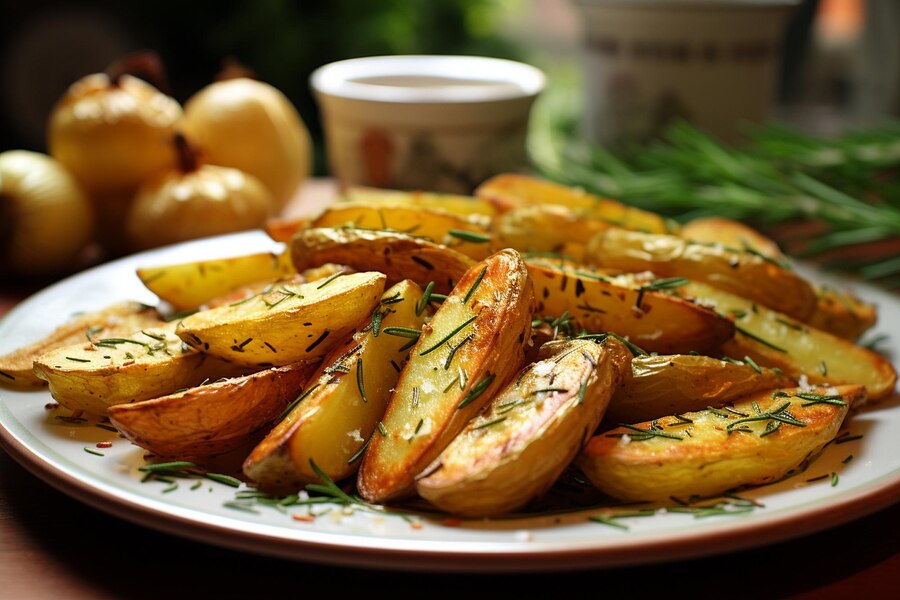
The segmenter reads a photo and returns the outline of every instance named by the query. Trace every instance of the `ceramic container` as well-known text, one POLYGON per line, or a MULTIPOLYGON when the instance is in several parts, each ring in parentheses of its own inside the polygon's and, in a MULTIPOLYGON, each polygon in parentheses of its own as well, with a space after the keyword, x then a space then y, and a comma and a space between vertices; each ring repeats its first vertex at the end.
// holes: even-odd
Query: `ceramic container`
POLYGON ((506 60, 471 56, 384 56, 346 60, 321 67, 312 74, 311 83, 321 110, 331 173, 343 183, 401 189, 422 189, 466 194, 488 177, 497 173, 521 168, 525 160, 525 141, 530 107, 544 85, 545 79, 541 71, 529 65, 506 60))
POLYGON ((798 0, 572 0, 580 9, 584 30, 585 127, 588 137, 597 142, 611 146, 643 141, 656 136, 674 119, 684 118, 726 141, 735 141, 743 123, 766 121, 772 109, 782 33, 791 9, 798 0))

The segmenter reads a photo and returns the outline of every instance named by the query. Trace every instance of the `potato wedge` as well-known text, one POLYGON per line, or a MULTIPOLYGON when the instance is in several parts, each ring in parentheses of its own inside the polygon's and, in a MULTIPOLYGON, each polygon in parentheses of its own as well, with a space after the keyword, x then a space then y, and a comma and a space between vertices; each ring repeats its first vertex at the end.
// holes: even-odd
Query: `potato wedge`
POLYGON ((802 321, 810 317, 816 305, 815 293, 811 285, 797 274, 762 256, 720 246, 690 242, 675 236, 653 235, 616 229, 598 233, 587 247, 587 260, 597 266, 630 272, 651 271, 660 278, 683 277, 707 283, 742 296, 802 321))
POLYGON ((835 437, 850 407, 864 402, 866 388, 856 385, 803 391, 798 388, 771 393, 767 392, 756 394, 734 404, 734 410, 748 417, 716 409, 687 413, 680 418, 668 417, 631 426, 617 428, 593 437, 575 462, 595 486, 608 495, 627 501, 668 501, 671 497, 686 499, 694 495, 705 496, 721 493, 739 486, 761 484, 778 480, 816 454, 835 437))
POLYGON ((734 249, 751 251, 777 261, 783 261, 787 259, 781 251, 776 242, 760 233, 754 229, 738 221, 717 217, 695 219, 682 225, 678 233, 679 237, 686 240, 710 244, 720 244, 734 249))
POLYGON ((869 400, 881 400, 893 394, 897 379, 896 371, 889 361, 877 354, 846 340, 819 330, 735 295, 698 282, 692 282, 680 289, 682 293, 714 306, 718 312, 734 319, 737 334, 722 346, 721 351, 732 357, 749 356, 760 365, 779 368, 792 377, 806 376, 810 382, 829 384, 864 384, 869 400))
POLYGON ((807 322, 810 326, 849 340, 854 340, 858 338, 875 324, 877 320, 877 310, 875 306, 865 302, 850 292, 837 290, 823 286, 816 287, 817 299, 816 308, 807 322))
POLYGON ((317 363, 297 363, 287 366, 270 368, 247 376, 227 378, 158 398, 109 407, 109 420, 131 442, 159 456, 185 458, 207 458, 234 450, 251 442, 282 413, 303 387, 317 363))
POLYGON ((385 277, 382 273, 366 272, 345 275, 337 274, 325 280, 297 285, 282 285, 247 300, 195 313, 179 322, 175 333, 191 347, 238 364, 254 367, 278 366, 313 360, 324 355, 367 319, 383 293, 385 277))
POLYGON ((387 290, 373 316, 372 326, 356 334, 332 351, 312 378, 300 401, 251 453, 244 462, 244 473, 264 489, 282 492, 295 492, 308 483, 322 483, 311 467, 311 460, 333 480, 341 480, 356 472, 363 452, 386 408, 390 393, 398 378, 400 369, 409 352, 408 339, 387 334, 384 328, 397 327, 420 329, 424 321, 424 311, 416 313, 423 291, 414 283, 406 279, 387 290))
POLYGON ((363 202, 388 206, 412 206, 437 209, 461 216, 478 215, 493 216, 496 212, 492 205, 478 198, 460 195, 419 191, 406 191, 383 189, 361 186, 350 186, 340 200, 352 202, 363 202))
POLYGON ((245 285, 257 282, 277 279, 296 272, 290 259, 290 253, 286 251, 280 254, 263 253, 162 266, 137 268, 137 275, 148 289, 177 310, 185 310, 197 308, 213 298, 245 285))
POLYGON ((324 280, 340 272, 346 274, 353 272, 349 267, 327 263, 319 267, 305 270, 301 273, 296 273, 274 280, 269 280, 252 283, 234 289, 224 294, 211 298, 204 304, 202 308, 215 308, 221 306, 233 304, 250 298, 257 295, 268 293, 267 291, 282 285, 296 285, 324 280))
POLYGON ((490 223, 488 218, 482 215, 460 216, 437 209, 418 206, 380 206, 376 204, 354 202, 334 203, 313 220, 310 227, 315 228, 351 226, 356 228, 393 231, 404 233, 449 247, 475 260, 482 260, 490 253, 491 237, 488 230, 490 223))
POLYGON ((503 514, 521 508, 548 490, 595 431, 613 393, 629 366, 632 355, 622 343, 610 337, 600 343, 583 339, 548 343, 541 350, 541 361, 528 366, 492 400, 483 412, 473 419, 416 481, 417 493, 438 507, 452 513, 469 516, 487 516, 503 514))
POLYGON ((408 278, 424 288, 431 281, 435 281, 434 291, 444 294, 449 293, 462 276, 476 261, 450 248, 408 235, 395 232, 344 228, 318 228, 301 231, 293 238, 291 249, 294 263, 300 270, 322 265, 329 262, 347 265, 357 270, 377 270, 387 275, 389 286, 408 278))
POLYGON ((554 252, 567 256, 576 261, 581 261, 584 256, 585 247, 595 234, 609 228, 609 224, 585 215, 578 211, 558 205, 528 205, 512 209, 496 217, 492 226, 498 247, 511 247, 522 252, 554 252))
POLYGON ((606 412, 605 421, 612 423, 633 423, 670 415, 699 410, 710 406, 717 407, 732 403, 742 397, 754 393, 777 388, 796 386, 796 381, 777 370, 761 367, 757 370, 755 366, 742 361, 722 360, 702 355, 659 355, 634 357, 628 372, 610 402, 606 412))
POLYGON ((533 302, 532 284, 520 255, 512 250, 503 250, 489 257, 466 272, 421 334, 393 392, 383 422, 385 435, 374 435, 359 470, 358 489, 363 497, 376 503, 401 497, 414 492, 414 477, 428 466, 468 422, 519 369, 524 359, 524 348, 530 337, 533 302))
POLYGON ((36 358, 56 348, 108 338, 119 337, 140 329, 160 326, 164 323, 156 309, 136 302, 123 302, 108 307, 100 311, 81 314, 60 326, 44 338, 0 357, 0 385, 18 388, 42 387, 47 383, 33 372, 33 365, 36 358))
POLYGON ((481 184, 476 191, 476 196, 490 202, 501 213, 518 207, 534 205, 558 205, 581 211, 591 217, 619 227, 654 233, 668 233, 671 229, 669 222, 660 215, 628 206, 613 200, 597 197, 578 188, 573 188, 550 181, 520 174, 500 174, 481 184))
POLYGON ((110 406, 146 400, 170 394, 180 389, 199 385, 206 380, 239 374, 243 368, 200 353, 188 347, 175 335, 176 323, 172 322, 158 327, 144 329, 122 337, 96 339, 92 342, 62 347, 41 355, 34 362, 34 372, 40 378, 48 382, 51 394, 60 404, 74 411, 83 411, 98 415, 106 415, 110 406))
POLYGON ((538 300, 536 314, 558 316, 567 312, 578 326, 595 333, 615 332, 650 352, 671 353, 686 353, 690 351, 705 353, 714 349, 733 335, 733 325, 710 309, 660 291, 641 291, 640 286, 625 287, 602 275, 596 275, 588 270, 575 270, 550 261, 529 259, 527 264, 538 300))

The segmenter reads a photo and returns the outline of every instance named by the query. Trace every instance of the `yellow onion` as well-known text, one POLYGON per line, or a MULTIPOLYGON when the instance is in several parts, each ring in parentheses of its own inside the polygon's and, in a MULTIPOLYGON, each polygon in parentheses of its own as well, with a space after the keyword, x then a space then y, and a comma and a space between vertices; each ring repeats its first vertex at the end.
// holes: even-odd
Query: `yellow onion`
POLYGON ((48 142, 50 154, 64 165, 90 194, 115 190, 133 190, 146 180, 173 166, 175 158, 170 145, 176 122, 182 117, 181 107, 176 101, 141 79, 126 75, 111 78, 105 74, 94 74, 85 77, 73 84, 55 107, 50 117, 48 142))
POLYGON ((126 228, 133 247, 143 249, 203 237, 240 231, 259 227, 271 216, 273 209, 272 196, 263 184, 254 177, 236 169, 199 163, 196 154, 188 145, 181 134, 175 136, 180 158, 179 167, 159 176, 140 187, 134 199, 127 217, 126 228))
POLYGON ((74 178, 56 161, 43 154, 20 150, 0 152, 0 258, 6 269, 23 275, 40 276, 58 274, 73 266, 93 234, 91 207, 74 178))
POLYGON ((216 82, 201 90, 186 103, 183 128, 188 137, 200 146, 206 159, 213 164, 239 169, 256 177, 272 192, 277 208, 281 208, 295 194, 300 183, 309 176, 311 168, 311 144, 308 131, 293 105, 280 91, 268 84, 248 78, 241 77, 216 82))

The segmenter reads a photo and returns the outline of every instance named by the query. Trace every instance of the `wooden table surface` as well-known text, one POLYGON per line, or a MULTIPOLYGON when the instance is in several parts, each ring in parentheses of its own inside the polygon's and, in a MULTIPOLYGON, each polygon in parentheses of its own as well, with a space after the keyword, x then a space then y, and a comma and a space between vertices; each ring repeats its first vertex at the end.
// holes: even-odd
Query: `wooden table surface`
MULTIPOLYGON (((210 598, 258 597, 262 593, 339 593, 340 597, 402 595, 445 597, 484 595, 496 584, 511 592, 637 597, 675 594, 679 590, 693 597, 762 598, 900 598, 900 503, 857 521, 793 540, 746 551, 699 559, 628 568, 574 572, 569 574, 465 575, 411 573, 396 574, 335 567, 268 558, 196 543, 126 522, 81 503, 44 483, 0 450, 0 599, 30 600, 48 598, 80 599, 185 597, 210 598)), ((0 287, 0 317, 35 289, 31 285, 0 287)), ((288 207, 287 214, 301 214, 334 191, 327 184, 308 188, 303 201, 288 207)))

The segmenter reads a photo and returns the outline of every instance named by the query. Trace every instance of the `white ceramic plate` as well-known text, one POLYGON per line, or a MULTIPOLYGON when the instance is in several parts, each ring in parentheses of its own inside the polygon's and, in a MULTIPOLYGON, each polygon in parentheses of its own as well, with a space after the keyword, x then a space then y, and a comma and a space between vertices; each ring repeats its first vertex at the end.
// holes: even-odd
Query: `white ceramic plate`
MULTIPOLYGON (((192 482, 182 483, 174 491, 163 493, 166 483, 140 481, 143 452, 105 429, 62 422, 43 406, 52 399, 46 391, 16 392, 0 388, 0 442, 13 457, 45 481, 77 499, 118 516, 177 535, 253 552, 335 564, 426 570, 535 571, 645 563, 717 553, 767 544, 824 529, 878 510, 900 499, 900 410, 897 396, 854 417, 848 430, 865 438, 830 447, 806 472, 778 484, 742 494, 765 505, 740 515, 697 518, 689 514, 659 513, 651 517, 621 519, 627 530, 586 520, 597 510, 556 516, 452 523, 335 509, 311 522, 296 520, 292 516, 306 514, 306 508, 293 508, 284 512, 262 506, 255 514, 227 507, 224 503, 234 499, 236 489, 208 480, 192 491, 192 482), (112 448, 100 450, 104 457, 86 452, 103 440, 113 441, 112 448), (837 485, 832 486, 831 472, 838 475, 837 485), (829 477, 808 483, 821 474, 829 477), (853 461, 842 463, 852 453, 853 461)), ((156 302, 135 277, 134 268, 273 249, 273 243, 260 231, 198 241, 148 252, 103 265, 53 285, 17 306, 0 324, 0 355, 40 337, 77 311, 94 309, 122 299, 156 302)), ((900 341, 895 327, 900 320, 900 299, 870 287, 856 286, 863 297, 878 304, 881 317, 877 332, 894 334, 885 344, 894 357, 900 356, 900 341)))

